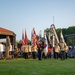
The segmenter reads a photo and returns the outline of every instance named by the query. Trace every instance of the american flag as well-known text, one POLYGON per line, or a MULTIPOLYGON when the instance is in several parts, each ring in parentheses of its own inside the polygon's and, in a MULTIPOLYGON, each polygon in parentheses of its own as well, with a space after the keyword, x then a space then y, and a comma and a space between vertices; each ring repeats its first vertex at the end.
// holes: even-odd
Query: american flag
POLYGON ((25 37, 25 32, 26 31, 22 30, 22 46, 25 45, 24 39, 25 37))
POLYGON ((31 40, 32 46, 36 46, 37 38, 37 37, 34 27, 31 34, 31 40))

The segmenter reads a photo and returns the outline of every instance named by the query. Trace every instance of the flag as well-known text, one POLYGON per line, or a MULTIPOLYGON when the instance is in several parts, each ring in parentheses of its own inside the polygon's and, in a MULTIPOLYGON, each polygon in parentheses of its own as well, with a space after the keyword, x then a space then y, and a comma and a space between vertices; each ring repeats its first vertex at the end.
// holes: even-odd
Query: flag
POLYGON ((60 36, 60 41, 64 42, 64 38, 62 32, 62 31, 61 29, 60 36))
POLYGON ((44 51, 42 51, 46 54, 44 55, 47 55, 48 49, 48 43, 46 33, 44 33, 44 51))
POLYGON ((26 31, 26 28, 25 30, 25 38, 24 39, 25 45, 27 45, 28 39, 26 31))
POLYGON ((42 36, 42 31, 40 29, 38 40, 41 40, 42 36))
POLYGON ((48 46, 48 43, 46 33, 44 35, 44 41, 47 46, 48 46))
POLYGON ((36 46, 37 38, 37 37, 34 27, 31 34, 31 40, 32 46, 36 46))
POLYGON ((22 46, 27 45, 28 39, 26 32, 26 28, 25 30, 22 30, 22 46))
POLYGON ((49 31, 48 39, 48 43, 51 44, 51 38, 50 33, 49 31))
POLYGON ((25 45, 24 39, 25 37, 25 33, 23 29, 22 32, 22 46, 25 45))

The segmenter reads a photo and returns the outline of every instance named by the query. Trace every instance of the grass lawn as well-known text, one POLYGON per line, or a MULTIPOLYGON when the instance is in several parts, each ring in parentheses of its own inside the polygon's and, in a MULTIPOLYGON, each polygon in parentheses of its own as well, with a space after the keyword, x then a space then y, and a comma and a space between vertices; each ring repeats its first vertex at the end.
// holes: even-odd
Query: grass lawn
POLYGON ((54 59, 43 59, 40 61, 37 59, 14 59, 12 60, 0 60, 0 75, 75 75, 75 59, 68 59, 63 61, 59 59, 58 60, 54 59))

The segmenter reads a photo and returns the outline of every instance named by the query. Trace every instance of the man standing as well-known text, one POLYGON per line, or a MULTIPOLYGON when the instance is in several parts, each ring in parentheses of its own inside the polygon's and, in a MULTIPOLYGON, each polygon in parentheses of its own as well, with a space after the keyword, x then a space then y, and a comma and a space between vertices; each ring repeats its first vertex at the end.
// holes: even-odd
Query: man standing
POLYGON ((64 60, 65 58, 65 48, 66 44, 62 33, 62 29, 61 31, 60 36, 60 56, 61 60, 64 60))
POLYGON ((4 50, 3 45, 0 41, 0 59, 4 58, 3 57, 3 52, 4 50))
POLYGON ((60 48, 58 42, 55 46, 55 59, 58 59, 60 50, 60 48))
POLYGON ((66 44, 65 49, 65 57, 67 60, 68 55, 67 57, 68 51, 68 46, 66 44))
POLYGON ((42 52, 44 48, 44 45, 42 41, 41 40, 37 42, 37 46, 38 52, 38 59, 41 60, 42 60, 42 52))
POLYGON ((65 45, 64 41, 61 41, 60 44, 60 56, 61 60, 64 60, 65 58, 65 45))

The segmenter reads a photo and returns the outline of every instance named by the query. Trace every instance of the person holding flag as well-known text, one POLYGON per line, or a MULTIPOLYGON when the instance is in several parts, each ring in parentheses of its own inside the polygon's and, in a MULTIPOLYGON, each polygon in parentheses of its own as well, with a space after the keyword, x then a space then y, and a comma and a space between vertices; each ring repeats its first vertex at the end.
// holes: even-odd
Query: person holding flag
POLYGON ((37 42, 37 49, 38 53, 37 51, 38 55, 38 60, 42 60, 42 54, 44 47, 44 40, 43 42, 42 38, 41 34, 42 36, 41 32, 42 31, 40 31, 37 42))
POLYGON ((38 55, 38 59, 41 60, 42 60, 42 55, 43 45, 41 40, 39 40, 37 41, 37 45, 38 55))
POLYGON ((44 32, 44 48, 43 52, 44 54, 44 58, 47 58, 48 50, 48 43, 47 39, 46 32, 44 32))
POLYGON ((68 52, 69 48, 67 44, 65 42, 65 56, 66 60, 68 56, 68 52))
POLYGON ((23 29, 22 33, 22 46, 23 56, 26 60, 28 57, 28 49, 24 46, 26 46, 28 42, 28 38, 26 32, 26 28, 25 31, 23 29))
POLYGON ((34 27, 31 34, 31 38, 32 50, 32 55, 33 59, 37 59, 36 58, 37 46, 36 42, 37 44, 37 37, 34 27))
POLYGON ((62 32, 62 31, 61 29, 60 38, 60 45, 59 43, 60 47, 60 56, 61 60, 64 60, 65 58, 65 45, 66 47, 65 42, 62 32))
POLYGON ((29 52, 28 49, 28 39, 26 31, 26 28, 25 31, 25 40, 24 38, 25 46, 25 59, 28 59, 29 52))

